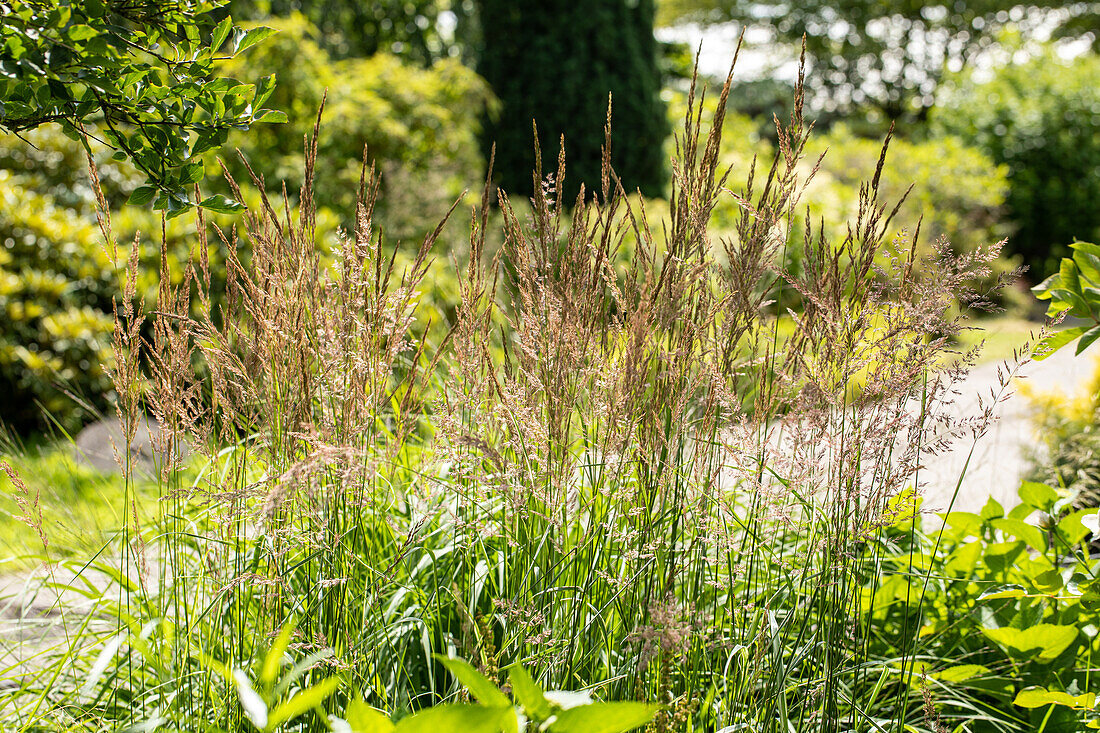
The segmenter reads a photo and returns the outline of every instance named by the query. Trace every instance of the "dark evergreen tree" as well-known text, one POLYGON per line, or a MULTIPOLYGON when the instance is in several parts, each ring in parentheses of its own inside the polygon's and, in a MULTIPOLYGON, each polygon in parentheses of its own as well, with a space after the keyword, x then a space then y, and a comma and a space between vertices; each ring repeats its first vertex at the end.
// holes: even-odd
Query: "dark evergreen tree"
POLYGON ((486 149, 496 143, 495 182, 513 195, 530 195, 533 191, 532 165, 534 158, 533 120, 537 123, 542 155, 548 169, 555 168, 561 136, 565 135, 566 178, 560 193, 571 202, 583 181, 588 192, 600 190, 601 156, 609 92, 612 97, 612 164, 626 189, 654 196, 662 195, 667 174, 662 146, 669 129, 660 95, 661 81, 653 32, 654 0, 479 0, 481 39, 478 70, 495 91, 501 105, 485 126, 486 149))

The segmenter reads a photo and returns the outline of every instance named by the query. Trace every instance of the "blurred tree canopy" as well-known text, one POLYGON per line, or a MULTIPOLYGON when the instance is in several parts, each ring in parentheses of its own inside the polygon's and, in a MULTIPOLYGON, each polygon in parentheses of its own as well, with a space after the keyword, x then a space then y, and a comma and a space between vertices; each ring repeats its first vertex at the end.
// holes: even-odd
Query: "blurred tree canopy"
POLYGON ((270 16, 288 16, 299 12, 319 29, 318 43, 332 58, 366 57, 385 52, 422 65, 429 65, 438 59, 463 55, 471 41, 475 26, 473 0, 375 0, 368 2, 361 0, 229 0, 233 16, 246 19, 263 20, 270 16))
MULTIPOLYGON (((135 193, 135 204, 156 200, 155 207, 176 214, 191 205, 186 189, 203 178, 204 166, 194 158, 223 144, 231 128, 246 128, 257 120, 284 121, 282 113, 263 107, 276 82, 273 76, 252 85, 212 74, 216 58, 233 56, 263 40, 273 31, 260 26, 247 31, 233 26, 230 17, 218 21, 212 13, 223 3, 216 0, 88 0, 76 3, 25 0, 0 4, 0 130, 21 134, 49 123, 59 123, 68 135, 78 140, 92 123, 103 122, 97 133, 144 174, 149 182, 135 193)), ((225 208, 226 203, 215 198, 202 205, 225 208)))
POLYGON ((1066 63, 1050 50, 1037 58, 999 70, 991 80, 981 80, 967 74, 945 91, 943 104, 932 114, 933 132, 955 134, 986 152, 992 159, 1008 168, 1010 189, 1007 201, 1010 217, 1017 228, 1009 241, 1009 248, 1023 255, 1032 267, 1036 281, 1058 270, 1061 258, 1070 254, 1068 245, 1075 240, 1100 241, 1100 119, 1100 57, 1090 53, 1066 63))
MULTIPOLYGON (((279 33, 247 55, 225 62, 221 73, 237 75, 249 72, 278 73, 280 80, 271 98, 274 105, 286 111, 291 121, 285 125, 259 127, 230 137, 230 144, 242 151, 274 190, 284 181, 292 193, 303 183, 303 137, 313 129, 322 97, 328 93, 318 149, 316 196, 319 204, 334 209, 348 227, 353 222, 364 148, 370 161, 376 161, 383 174, 384 195, 379 202, 379 220, 392 238, 417 239, 432 228, 458 195, 483 177, 478 135, 482 113, 494 103, 491 91, 479 76, 456 59, 442 59, 423 69, 388 53, 334 60, 320 44, 321 31, 302 14, 265 20, 279 33)), ((225 161, 234 176, 246 183, 249 175, 235 155, 225 161)))
POLYGON ((612 97, 612 163, 625 188, 653 196, 663 195, 666 172, 662 145, 669 129, 660 94, 662 82, 653 30, 655 8, 652 0, 593 0, 583 3, 566 0, 478 0, 481 34, 478 69, 500 100, 500 114, 490 118, 485 131, 485 142, 496 145, 495 181, 512 194, 532 195, 534 148, 532 120, 537 123, 546 174, 556 169, 560 138, 564 135, 567 158, 567 177, 557 193, 571 203, 582 181, 589 192, 600 190, 601 160, 609 92, 612 97))
POLYGON ((934 103, 936 90, 946 74, 968 68, 975 57, 994 46, 1003 32, 1013 28, 1028 36, 1043 28, 1063 37, 1095 36, 1100 29, 1100 2, 1038 0, 1025 4, 1011 0, 902 0, 895 2, 875 0, 668 0, 662 4, 662 19, 665 24, 688 20, 707 23, 731 21, 770 29, 779 43, 799 44, 804 35, 810 67, 806 87, 819 98, 813 101, 831 111, 846 113, 854 107, 876 107, 890 120, 923 120, 934 103))

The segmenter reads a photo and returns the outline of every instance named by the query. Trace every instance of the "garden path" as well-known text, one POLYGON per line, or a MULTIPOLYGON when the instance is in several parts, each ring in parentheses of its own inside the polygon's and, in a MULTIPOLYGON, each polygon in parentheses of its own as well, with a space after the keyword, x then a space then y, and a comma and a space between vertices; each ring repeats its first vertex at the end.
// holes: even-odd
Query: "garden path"
MULTIPOLYGON (((1088 383, 1098 365, 1097 355, 1090 353, 1075 357, 1073 346, 1068 346, 1043 361, 1032 361, 1021 367, 1017 378, 1007 392, 1014 393, 996 408, 997 420, 976 443, 968 437, 960 442, 953 451, 928 459, 920 480, 924 487, 925 509, 944 512, 949 506, 960 475, 966 469, 953 506, 954 510, 978 512, 991 496, 1007 508, 1018 503, 1017 490, 1029 464, 1029 452, 1039 447, 1038 435, 1035 427, 1036 407, 1032 400, 1019 392, 1023 384, 1033 394, 1060 392, 1069 397, 1076 396, 1088 383), (967 459, 973 446, 968 466, 967 459)), ((956 388, 959 394, 950 409, 953 416, 959 417, 979 414, 979 395, 988 405, 991 393, 999 389, 998 369, 1005 370, 1004 364, 995 362, 976 366, 956 388)))

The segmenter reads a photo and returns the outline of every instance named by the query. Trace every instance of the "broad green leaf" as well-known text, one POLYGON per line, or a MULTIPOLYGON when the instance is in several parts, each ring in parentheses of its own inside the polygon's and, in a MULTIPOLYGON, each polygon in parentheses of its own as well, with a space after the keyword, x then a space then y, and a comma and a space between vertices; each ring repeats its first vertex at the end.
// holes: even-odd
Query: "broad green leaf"
POLYGON ((1050 291, 1060 286, 1060 274, 1053 274, 1037 285, 1030 289, 1037 299, 1044 300, 1049 300, 1051 297, 1050 291))
POLYGON ((202 162, 195 162, 186 165, 183 169, 180 179, 180 183, 184 185, 196 183, 200 182, 204 178, 205 168, 202 162))
POLYGON ((1024 657, 1030 657, 1044 663, 1049 663, 1070 646, 1077 638, 1079 632, 1075 626, 1049 624, 1043 623, 1023 629, 1009 627, 995 628, 983 628, 982 633, 995 642, 1024 657))
POLYGON ((550 706, 542 690, 527 671, 518 663, 509 667, 509 679, 511 683, 512 692, 518 704, 533 717, 540 719, 546 719, 551 713, 550 706))
POLYGON ((1036 527, 1018 519, 999 518, 991 520, 991 525, 1008 535, 1022 540, 1034 549, 1041 551, 1046 551, 1046 541, 1043 532, 1036 527))
POLYGON ((145 185, 137 188, 132 192, 127 202, 129 204, 140 206, 147 204, 157 195, 158 191, 154 186, 149 185, 145 185))
POLYGON ((1086 514, 1096 515, 1096 510, 1079 510, 1067 515, 1060 520, 1057 526, 1058 531, 1070 546, 1076 545, 1088 534, 1089 530, 1082 521, 1086 514))
POLYGON ((513 707, 504 708, 475 705, 445 704, 423 710, 399 721, 395 727, 395 733, 450 733, 450 731, 468 733, 501 733, 509 717, 515 726, 516 718, 513 707))
POLYGON ((1088 330, 1086 333, 1081 336, 1076 348, 1075 355, 1079 355, 1100 337, 1100 325, 1097 325, 1088 330))
POLYGON ((1055 691, 1050 691, 1043 687, 1033 686, 1020 691, 1013 701, 1015 705, 1029 709, 1039 708, 1051 704, 1065 705, 1072 707, 1074 703, 1073 697, 1065 692, 1055 691))
POLYGON ((1074 327, 1061 330, 1042 339, 1036 345, 1033 352, 1033 358, 1038 361, 1042 361, 1066 345, 1072 342, 1089 330, 1089 327, 1074 327))
POLYGON ((438 654, 434 655, 468 691, 478 700, 484 704, 493 707, 500 707, 511 706, 511 702, 505 694, 499 690, 497 686, 464 660, 456 658, 449 658, 438 654))
POLYGON ((1092 254, 1096 256, 1100 257, 1100 245, 1084 241, 1078 241, 1070 244, 1069 247, 1077 252, 1083 252, 1092 254))
POLYGON ((956 547, 951 553, 944 567, 946 573, 967 578, 972 577, 980 559, 982 550, 981 542, 970 542, 956 547))
POLYGON ((296 718, 318 707, 334 692, 342 685, 339 678, 332 677, 323 680, 317 684, 299 692, 293 696, 289 700, 272 711, 267 728, 272 730, 276 729, 285 722, 296 718))
POLYGON ((1064 585, 1063 577, 1057 569, 1052 568, 1035 575, 1032 579, 1036 586, 1042 591, 1048 593, 1054 593, 1061 589, 1064 585))
POLYGON ((968 536, 981 537, 982 517, 971 512, 953 511, 944 517, 945 521, 952 527, 957 529, 961 532, 963 537, 968 536))
POLYGON ((284 123, 288 122, 288 116, 283 111, 271 109, 261 110, 261 112, 253 118, 257 121, 261 121, 269 123, 284 123))
POLYGON ((989 520, 1004 516, 1004 508, 996 499, 990 496, 980 512, 980 517, 984 520, 989 520))
POLYGON ((1024 481, 1021 485, 1018 494, 1022 502, 1030 506, 1044 511, 1048 511, 1058 497, 1056 490, 1042 483, 1028 481, 1024 481))
POLYGON ((1026 591, 1023 587, 1016 585, 1010 585, 992 588, 982 593, 978 599, 979 601, 1011 599, 1020 598, 1026 596, 1026 591))
POLYGON ((244 209, 243 205, 221 194, 217 194, 206 198, 200 202, 199 206, 205 209, 219 213, 230 213, 244 209))
POLYGON ((210 49, 216 53, 227 38, 232 28, 232 17, 227 15, 218 25, 213 32, 210 45, 210 49))
POLYGON ((348 706, 345 712, 345 720, 353 733, 393 733, 395 726, 389 718, 360 699, 354 698, 348 706))
POLYGON ((648 724, 660 709, 660 706, 637 702, 606 702, 574 707, 560 712, 548 729, 553 733, 624 733, 648 724))
POLYGON ((987 674, 991 671, 985 666, 973 664, 967 664, 965 665, 957 665, 929 675, 935 679, 946 682, 961 682, 987 674))
POLYGON ((1039 708, 1049 704, 1061 705, 1078 710, 1090 710, 1094 708, 1096 701, 1096 694, 1092 692, 1087 692, 1076 696, 1060 690, 1051 690, 1038 686, 1032 686, 1021 690, 1013 701, 1015 705, 1029 709, 1039 708))
POLYGON ((74 41, 85 41, 98 35, 98 31, 88 25, 82 24, 77 24, 69 27, 64 31, 69 40, 74 41))
POLYGON ((264 26, 258 26, 250 29, 246 31, 234 50, 235 53, 240 53, 244 51, 278 32, 276 29, 264 26))

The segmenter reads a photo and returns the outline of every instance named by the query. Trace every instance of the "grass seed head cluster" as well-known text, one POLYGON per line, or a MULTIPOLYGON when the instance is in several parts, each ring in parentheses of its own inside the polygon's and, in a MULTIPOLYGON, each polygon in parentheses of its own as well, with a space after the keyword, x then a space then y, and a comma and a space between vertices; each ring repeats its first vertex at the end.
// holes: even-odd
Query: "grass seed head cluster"
MULTIPOLYGON (((238 729, 243 714, 221 669, 251 669, 279 629, 295 624, 289 655, 300 681, 335 675, 343 682, 331 705, 359 696, 388 712, 424 707, 456 694, 433 653, 462 655, 487 674, 520 660, 547 686, 667 704, 659 726, 681 730, 690 717, 704 729, 841 731, 931 705, 920 693, 873 673, 870 620, 859 600, 877 585, 876 544, 898 494, 919 482, 920 463, 976 426, 948 418, 951 388, 974 357, 950 352, 962 312, 985 302, 970 286, 985 277, 998 248, 958 258, 944 245, 917 262, 919 224, 909 237, 877 190, 886 150, 842 241, 829 240, 824 225, 804 229, 801 273, 784 271, 784 246, 816 164, 802 154, 810 131, 799 110, 778 127, 778 153, 747 172, 722 169, 719 152, 729 80, 712 108, 693 84, 676 148, 668 219, 651 222, 644 202, 623 190, 610 166, 610 131, 599 189, 564 202, 557 195, 570 171, 564 154, 549 174, 536 159, 536 196, 522 208, 488 185, 471 215, 468 259, 459 269, 461 298, 444 339, 432 340, 419 300, 441 228, 401 258, 372 223, 379 178, 364 168, 354 226, 330 253, 318 247, 312 193, 318 132, 307 143, 305 182, 296 203, 286 194, 246 213, 243 230, 220 232, 228 268, 225 300, 211 297, 206 224, 200 226, 191 263, 183 274, 164 271, 155 311, 135 302, 133 271, 118 303, 115 377, 126 436, 146 409, 158 419, 159 515, 127 514, 122 570, 142 569, 140 581, 115 574, 97 590, 99 612, 116 622, 82 628, 47 676, 29 677, 14 700, 27 726, 62 720, 75 726, 156 720, 185 729, 238 729), (710 214, 721 197, 733 197, 741 211, 735 235, 715 240, 707 233, 710 214), (780 313, 783 291, 797 291, 802 312, 780 313)), ((289 730, 320 724, 304 717, 289 730)))

